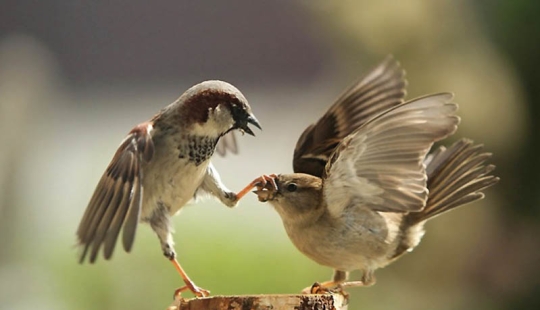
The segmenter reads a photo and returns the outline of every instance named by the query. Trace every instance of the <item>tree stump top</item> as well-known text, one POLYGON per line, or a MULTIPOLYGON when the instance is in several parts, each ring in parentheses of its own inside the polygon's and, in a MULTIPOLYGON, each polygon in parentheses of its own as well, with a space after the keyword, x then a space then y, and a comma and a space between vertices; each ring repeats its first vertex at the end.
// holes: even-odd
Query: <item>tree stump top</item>
POLYGON ((187 299, 179 298, 166 310, 271 310, 347 310, 348 297, 341 294, 335 293, 333 294, 318 294, 264 295, 211 296, 213 297, 187 299))

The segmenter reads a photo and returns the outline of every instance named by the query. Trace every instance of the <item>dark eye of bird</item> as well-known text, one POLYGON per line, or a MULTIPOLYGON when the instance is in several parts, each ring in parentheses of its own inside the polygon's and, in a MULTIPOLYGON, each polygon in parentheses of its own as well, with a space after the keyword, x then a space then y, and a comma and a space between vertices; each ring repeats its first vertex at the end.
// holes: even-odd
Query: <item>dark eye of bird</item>
POLYGON ((297 185, 295 183, 292 183, 288 184, 286 188, 288 190, 286 191, 293 192, 297 190, 297 185))

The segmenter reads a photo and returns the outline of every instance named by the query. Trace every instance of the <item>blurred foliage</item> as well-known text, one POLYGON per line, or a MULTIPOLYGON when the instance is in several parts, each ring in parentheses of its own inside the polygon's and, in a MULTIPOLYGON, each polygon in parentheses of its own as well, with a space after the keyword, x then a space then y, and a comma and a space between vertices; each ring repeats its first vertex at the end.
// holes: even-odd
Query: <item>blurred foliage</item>
POLYGON ((540 106, 538 102, 540 95, 538 84, 540 80, 540 41, 535 38, 540 32, 540 22, 536 13, 540 11, 540 3, 533 1, 521 0, 509 2, 497 0, 493 2, 477 0, 477 9, 484 19, 487 32, 503 53, 507 55, 509 60, 513 65, 519 76, 520 84, 524 91, 524 99, 529 102, 527 116, 530 126, 528 142, 524 144, 520 157, 516 162, 517 174, 520 177, 515 180, 515 187, 520 189, 519 191, 511 190, 507 193, 514 203, 515 207, 507 209, 508 215, 526 218, 534 217, 539 222, 540 210, 540 196, 537 191, 540 186, 540 166, 537 161, 537 155, 540 150, 540 124, 537 120, 540 113, 540 106))

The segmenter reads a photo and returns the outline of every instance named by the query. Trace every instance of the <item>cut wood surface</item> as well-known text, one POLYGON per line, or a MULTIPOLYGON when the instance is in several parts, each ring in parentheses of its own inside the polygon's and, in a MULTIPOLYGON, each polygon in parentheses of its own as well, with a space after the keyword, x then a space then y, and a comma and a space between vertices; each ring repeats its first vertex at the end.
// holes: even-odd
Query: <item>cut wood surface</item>
POLYGON ((348 299, 345 295, 334 293, 336 294, 308 294, 304 295, 300 294, 290 295, 248 295, 226 296, 215 296, 203 298, 184 299, 180 298, 174 301, 172 305, 166 310, 263 310, 313 310, 347 310, 348 299))

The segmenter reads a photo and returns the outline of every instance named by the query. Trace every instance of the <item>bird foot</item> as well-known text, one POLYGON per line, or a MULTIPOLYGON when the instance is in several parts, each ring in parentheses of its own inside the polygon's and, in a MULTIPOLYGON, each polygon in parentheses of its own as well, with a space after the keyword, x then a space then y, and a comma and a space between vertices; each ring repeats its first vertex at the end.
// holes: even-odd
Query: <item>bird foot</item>
POLYGON ((304 288, 301 293, 304 294, 323 294, 330 293, 330 289, 322 286, 321 283, 317 282, 315 282, 312 286, 304 288))
POLYGON ((269 175, 264 175, 255 179, 251 182, 243 189, 237 194, 236 195, 237 200, 241 199, 244 195, 246 195, 249 191, 255 187, 260 191, 264 189, 274 192, 278 190, 277 185, 275 180, 277 177, 277 175, 273 174, 269 175))
POLYGON ((340 287, 333 283, 328 282, 318 283, 320 282, 315 282, 312 286, 304 288, 302 291, 302 294, 328 294, 332 293, 337 289, 340 287))
POLYGON ((186 285, 182 287, 177 289, 174 294, 174 299, 181 298, 181 293, 187 290, 191 291, 196 297, 206 297, 210 295, 210 291, 201 288, 195 285, 193 281, 190 279, 177 260, 173 257, 170 261, 174 265, 176 269, 179 273, 183 280, 186 285))
POLYGON ((302 294, 332 294, 337 293, 342 295, 347 298, 349 295, 343 288, 343 286, 332 281, 328 281, 330 282, 322 282, 324 283, 315 282, 311 287, 307 287, 302 290, 302 294))
POLYGON ((271 174, 269 175, 263 175, 259 177, 252 181, 258 189, 278 190, 278 188, 275 180, 279 177, 275 174, 271 174))
POLYGON ((264 202, 268 201, 273 199, 275 195, 278 190, 278 187, 276 183, 277 175, 272 174, 270 175, 263 175, 251 182, 258 189, 253 193, 257 194, 259 201, 264 202))
POLYGON ((175 290, 174 295, 174 299, 176 300, 181 297, 181 293, 188 290, 192 292, 197 298, 207 297, 210 295, 210 291, 201 288, 197 286, 192 282, 187 282, 186 280, 186 285, 175 290))

